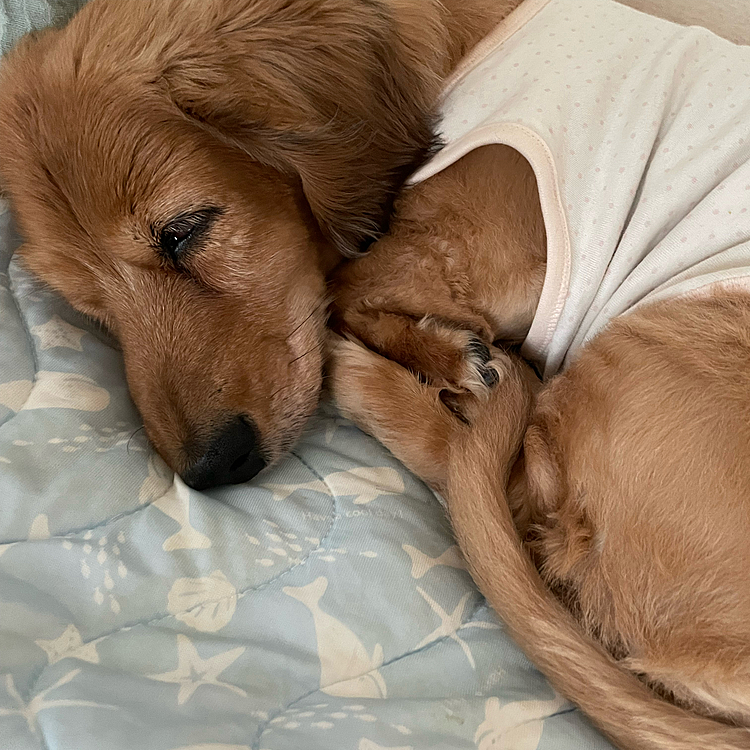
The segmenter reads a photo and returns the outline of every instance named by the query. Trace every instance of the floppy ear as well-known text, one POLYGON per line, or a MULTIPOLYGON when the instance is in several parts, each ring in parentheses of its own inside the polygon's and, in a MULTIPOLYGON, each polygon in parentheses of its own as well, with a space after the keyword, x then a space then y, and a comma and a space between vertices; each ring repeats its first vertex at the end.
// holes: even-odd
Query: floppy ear
POLYGON ((410 59, 387 7, 376 0, 295 0, 259 0, 253 3, 225 1, 219 4, 223 18, 211 18, 188 58, 171 58, 162 73, 171 97, 181 111, 215 135, 269 166, 298 176, 309 205, 324 235, 345 255, 354 256, 385 231, 393 199, 406 178, 428 155, 434 142, 432 105, 434 81, 426 82, 410 59))

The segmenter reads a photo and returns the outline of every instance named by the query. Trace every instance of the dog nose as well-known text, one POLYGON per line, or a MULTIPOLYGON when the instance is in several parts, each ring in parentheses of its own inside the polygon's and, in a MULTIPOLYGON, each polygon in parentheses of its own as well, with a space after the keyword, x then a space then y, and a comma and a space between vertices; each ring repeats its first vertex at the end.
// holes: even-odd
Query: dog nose
POLYGON ((258 430, 250 419, 243 416, 234 418, 214 436, 205 451, 182 475, 183 481, 192 488, 202 490, 218 485, 242 483, 252 478, 266 466, 266 462, 260 452, 258 430))

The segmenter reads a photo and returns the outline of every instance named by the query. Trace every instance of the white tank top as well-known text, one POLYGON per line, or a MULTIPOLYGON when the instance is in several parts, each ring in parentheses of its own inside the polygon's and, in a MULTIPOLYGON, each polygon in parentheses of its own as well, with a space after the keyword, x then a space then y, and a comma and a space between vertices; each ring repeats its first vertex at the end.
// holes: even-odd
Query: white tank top
POLYGON ((531 163, 538 181, 547 238, 547 270, 539 305, 524 347, 525 355, 538 363, 548 378, 569 362, 577 350, 613 318, 657 299, 709 290, 715 284, 750 285, 750 47, 737 46, 701 28, 687 28, 646 15, 611 0, 526 0, 465 59, 446 87, 442 108, 443 147, 410 181, 418 183, 446 168, 471 150, 487 144, 505 144, 518 150, 531 163))

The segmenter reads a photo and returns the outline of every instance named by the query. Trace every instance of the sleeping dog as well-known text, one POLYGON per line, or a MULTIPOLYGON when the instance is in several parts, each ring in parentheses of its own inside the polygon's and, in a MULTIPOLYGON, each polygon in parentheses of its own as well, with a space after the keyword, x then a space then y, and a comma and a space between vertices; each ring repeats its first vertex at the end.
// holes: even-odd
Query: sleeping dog
MULTIPOLYGON (((400 203, 392 229, 370 255, 341 272, 336 311, 338 326, 387 358, 347 340, 334 348, 330 381, 343 407, 445 496, 456 531, 476 579, 521 644, 560 690, 579 704, 616 743, 625 748, 748 748, 748 614, 747 557, 748 331, 750 304, 743 290, 717 285, 696 296, 656 299, 598 331, 563 371, 542 388, 521 360, 491 347, 494 342, 527 342, 526 355, 555 370, 546 337, 531 337, 540 309, 557 328, 556 305, 573 298, 574 275, 556 272, 574 227, 559 184, 539 162, 544 151, 498 138, 441 163, 471 118, 459 116, 452 134, 446 107, 443 135, 447 144, 400 203)), ((195 487, 247 479, 290 447, 318 399, 325 339, 326 276, 341 256, 358 254, 386 229, 391 204, 403 182, 434 150, 434 107, 442 85, 468 51, 507 18, 459 76, 547 11, 542 2, 509 16, 519 0, 93 0, 67 28, 26 40, 3 64, 0 82, 0 177, 26 237, 27 265, 79 309, 106 324, 122 343, 129 384, 151 440, 167 462, 195 487)), ((545 49, 587 40, 583 17, 576 31, 548 28, 545 49)), ((560 107, 575 107, 573 85, 558 71, 547 88, 572 86, 560 107)), ((601 237, 615 259, 618 221, 601 237)), ((523 82, 514 81, 516 98, 532 102, 523 82)), ((599 62, 588 78, 608 75, 599 62)), ((690 247, 706 238, 687 232, 690 247)), ((625 212, 623 233, 635 218, 625 212)))
POLYGON ((10 196, 26 241, 23 257, 29 267, 77 308, 109 327, 122 344, 129 385, 150 439, 167 463, 195 488, 247 480, 292 446, 319 399, 326 313, 325 275, 342 255, 356 255, 383 231, 395 192, 432 147, 434 102, 440 78, 479 37, 468 11, 456 17, 464 28, 448 49, 443 6, 435 0, 419 12, 407 2, 397 15, 388 3, 347 0, 93 0, 62 31, 50 30, 26 39, 3 61, 0 85, 0 183, 10 196))

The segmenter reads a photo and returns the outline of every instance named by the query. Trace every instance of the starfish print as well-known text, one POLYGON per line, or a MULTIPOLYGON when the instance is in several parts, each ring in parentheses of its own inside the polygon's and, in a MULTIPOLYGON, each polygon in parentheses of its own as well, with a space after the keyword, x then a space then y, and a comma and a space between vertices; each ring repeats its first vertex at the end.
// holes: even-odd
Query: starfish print
POLYGON ((119 710, 118 706, 97 703, 92 701, 67 699, 46 700, 47 694, 72 681, 81 670, 80 668, 71 671, 51 686, 38 694, 26 704, 16 689, 12 675, 7 673, 5 683, 7 693, 17 704, 18 708, 0 708, 0 716, 18 715, 25 718, 30 732, 36 735, 38 731, 37 722, 37 714, 44 709, 63 707, 93 707, 119 710))
POLYGON ((182 634, 177 634, 178 648, 178 667, 173 671, 157 675, 146 675, 150 679, 174 683, 180 685, 178 696, 178 705, 182 705, 188 701, 200 685, 212 685, 225 688, 247 698, 247 693, 238 687, 219 680, 218 676, 236 660, 245 651, 245 647, 239 647, 204 660, 199 655, 195 647, 188 637, 182 634))
POLYGON ((449 614, 423 590, 417 586, 417 590, 441 620, 440 626, 422 640, 415 648, 418 649, 440 638, 447 637, 459 644, 466 656, 472 668, 476 668, 475 661, 468 645, 457 633, 462 629, 475 627, 482 629, 500 629, 500 626, 494 623, 480 621, 463 624, 462 620, 467 601, 471 597, 473 592, 467 592, 458 603, 453 612, 449 614))
POLYGON ((49 665, 54 664, 69 656, 93 663, 100 663, 95 642, 84 645, 79 631, 74 624, 70 624, 58 638, 49 640, 40 639, 35 641, 36 645, 43 649, 47 653, 49 665))
POLYGON ((58 315, 54 315, 47 323, 35 326, 30 329, 32 334, 38 338, 40 342, 40 349, 44 350, 57 347, 63 347, 73 349, 77 351, 82 351, 81 339, 87 332, 70 324, 63 320, 58 315))

